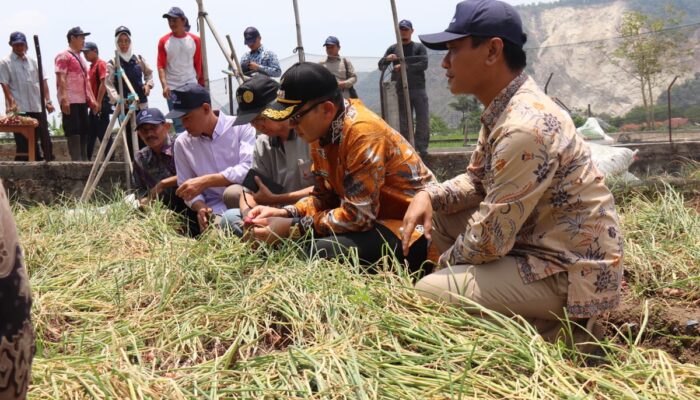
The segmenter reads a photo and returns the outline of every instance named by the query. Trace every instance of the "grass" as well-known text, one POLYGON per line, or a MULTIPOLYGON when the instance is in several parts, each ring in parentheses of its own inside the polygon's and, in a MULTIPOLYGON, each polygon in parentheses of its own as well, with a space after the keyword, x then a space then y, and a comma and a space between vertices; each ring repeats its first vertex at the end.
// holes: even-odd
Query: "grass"
MULTIPOLYGON (((33 319, 37 333, 37 352, 34 362, 30 398, 145 398, 162 399, 217 398, 413 399, 592 398, 700 399, 700 366, 677 362, 665 352, 635 345, 643 332, 622 345, 604 342, 605 362, 596 368, 585 367, 582 356, 563 345, 545 343, 529 326, 493 313, 488 320, 473 317, 462 308, 442 306, 417 296, 405 271, 388 260, 382 266, 387 272, 372 276, 363 275, 352 261, 336 262, 302 259, 291 244, 278 251, 256 249, 212 231, 197 242, 174 233, 172 213, 157 209, 141 215, 115 203, 106 214, 67 212, 74 204, 15 210, 34 295, 33 319)), ((627 234, 627 263, 636 295, 644 296, 669 285, 698 294, 699 216, 684 207, 682 197, 671 189, 652 200, 640 196, 627 202, 623 221, 627 234)))

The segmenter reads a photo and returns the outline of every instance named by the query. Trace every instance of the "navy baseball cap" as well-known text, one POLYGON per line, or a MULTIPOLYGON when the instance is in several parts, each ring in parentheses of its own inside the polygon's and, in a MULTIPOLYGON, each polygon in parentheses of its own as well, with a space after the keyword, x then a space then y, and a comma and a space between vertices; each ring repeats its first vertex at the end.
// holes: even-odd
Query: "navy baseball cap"
POLYGON ((518 13, 511 5, 499 0, 466 0, 457 4, 455 14, 448 28, 443 32, 418 36, 426 47, 436 50, 447 50, 446 43, 455 40, 470 36, 491 37, 499 37, 521 47, 526 42, 527 37, 523 30, 522 21, 518 13))
POLYGON ((317 63, 304 62, 302 63, 297 63, 288 69, 281 78, 280 90, 278 91, 276 102, 272 103, 261 114, 270 119, 277 121, 282 121, 287 119, 308 102, 321 99, 331 99, 339 94, 338 83, 336 77, 327 68, 322 65, 317 63))
POLYGON ((83 52, 88 51, 98 51, 98 46, 93 42, 85 42, 82 50, 83 52))
POLYGON ((324 45, 323 46, 333 45, 338 46, 340 46, 340 43, 337 37, 333 36, 329 36, 325 41, 324 45))
POLYGON ((402 29, 408 29, 413 30, 413 26, 411 21, 406 19, 399 21, 399 28, 402 29))
POLYGON ((22 43, 26 45, 27 44, 27 40, 25 35, 21 32, 16 31, 10 34, 9 44, 12 45, 22 43))
POLYGON ((171 111, 166 116, 166 118, 174 119, 182 117, 205 104, 211 104, 211 98, 209 93, 206 88, 196 83, 188 83, 179 89, 171 91, 171 95, 170 100, 172 101, 173 107, 171 111))
POLYGON ((70 39, 71 36, 86 36, 90 35, 90 32, 85 32, 78 26, 70 29, 67 34, 67 38, 70 39))
POLYGON ((255 41, 260 35, 259 31, 254 27, 249 27, 245 29, 244 34, 244 41, 245 45, 249 45, 255 42, 255 41))
POLYGON ((246 124, 256 118, 271 103, 275 101, 279 88, 279 84, 274 80, 264 74, 259 74, 240 85, 236 92, 236 97, 239 108, 239 112, 233 126, 246 124))
POLYGON ((177 7, 171 7, 167 13, 163 14, 162 18, 186 18, 184 11, 181 8, 177 7))
POLYGON ((115 33, 115 37, 116 37, 123 33, 127 34, 130 38, 131 36, 131 32, 129 28, 125 26, 120 26, 116 28, 115 33))
POLYGON ((140 111, 137 113, 136 118, 137 129, 141 126, 145 124, 152 125, 158 125, 162 124, 166 122, 166 118, 159 109, 155 108, 149 108, 140 111))

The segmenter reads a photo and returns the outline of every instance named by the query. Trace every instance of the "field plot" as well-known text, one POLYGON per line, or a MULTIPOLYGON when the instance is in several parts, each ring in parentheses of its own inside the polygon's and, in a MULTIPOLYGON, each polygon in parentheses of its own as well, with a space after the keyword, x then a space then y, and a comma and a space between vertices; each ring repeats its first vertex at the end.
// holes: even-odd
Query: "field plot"
POLYGON ((630 190, 617 196, 625 230, 627 281, 622 309, 611 316, 607 338, 597 356, 587 357, 560 344, 545 343, 531 328, 495 314, 488 320, 472 317, 462 309, 438 305, 414 294, 411 279, 399 266, 386 262, 386 273, 366 276, 351 262, 304 261, 292 244, 279 251, 256 249, 213 231, 197 242, 175 233, 173 215, 161 209, 139 214, 115 203, 106 214, 68 212, 71 205, 15 209, 34 294, 33 320, 38 340, 30 398, 149 398, 160 399, 211 398, 423 399, 464 398, 616 398, 700 399, 700 219, 697 193, 665 187, 651 192, 630 190))

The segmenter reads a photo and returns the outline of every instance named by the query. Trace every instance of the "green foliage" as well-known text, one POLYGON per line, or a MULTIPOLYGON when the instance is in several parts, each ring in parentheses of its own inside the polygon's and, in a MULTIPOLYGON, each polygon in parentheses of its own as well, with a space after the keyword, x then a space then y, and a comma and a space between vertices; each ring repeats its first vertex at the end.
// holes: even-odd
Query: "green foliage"
POLYGON ((60 126, 56 120, 56 116, 52 116, 51 120, 48 124, 49 131, 52 136, 65 136, 65 132, 64 132, 62 124, 60 126))
POLYGON ((451 133, 453 130, 447 124, 440 116, 434 114, 430 114, 430 130, 431 134, 439 135, 451 133))

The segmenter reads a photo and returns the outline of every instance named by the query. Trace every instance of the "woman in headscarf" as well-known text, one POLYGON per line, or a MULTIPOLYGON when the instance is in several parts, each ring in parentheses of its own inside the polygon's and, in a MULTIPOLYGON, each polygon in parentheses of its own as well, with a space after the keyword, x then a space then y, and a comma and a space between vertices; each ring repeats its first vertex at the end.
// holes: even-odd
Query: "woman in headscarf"
MULTIPOLYGON (((133 54, 131 37, 131 31, 125 26, 119 26, 115 31, 115 42, 119 61, 126 77, 132 85, 139 99, 138 107, 141 110, 148 108, 148 102, 147 98, 154 85, 153 80, 153 71, 141 55, 137 55, 133 54)), ((107 63, 107 75, 106 84, 107 90, 111 103, 115 105, 119 97, 119 79, 116 75, 115 71, 114 58, 107 63)), ((129 91, 128 86, 123 82, 124 97, 128 97, 129 91)), ((131 136, 131 126, 128 124, 126 132, 129 139, 131 136)), ((139 148, 143 148, 146 144, 139 138, 138 140, 139 148)), ((133 161, 132 149, 129 145, 129 152, 133 161)))
POLYGON ((31 365, 35 350, 34 339, 34 332, 30 317, 30 313, 32 302, 27 272, 24 266, 16 229, 5 189, 0 180, 0 338, 0 399, 25 399, 31 375, 31 365))

